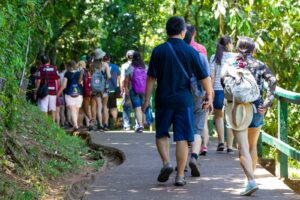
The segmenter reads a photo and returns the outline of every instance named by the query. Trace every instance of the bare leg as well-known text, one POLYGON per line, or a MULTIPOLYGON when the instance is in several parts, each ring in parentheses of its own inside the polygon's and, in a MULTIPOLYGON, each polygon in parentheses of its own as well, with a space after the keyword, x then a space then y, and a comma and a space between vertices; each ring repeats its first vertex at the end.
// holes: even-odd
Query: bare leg
POLYGON ((89 97, 83 97, 83 107, 85 115, 87 116, 90 121, 92 118, 92 116, 90 108, 91 102, 91 98, 89 97))
POLYGON ((202 143, 202 148, 207 148, 209 138, 208 123, 208 118, 209 114, 207 113, 205 125, 203 131, 202 140, 203 138, 202 143))
POLYGON ((116 108, 111 108, 110 111, 111 114, 113 119, 114 126, 116 126, 117 121, 118 109, 116 108))
POLYGON ((177 170, 177 176, 184 176, 184 169, 185 169, 188 157, 188 142, 186 141, 177 141, 176 144, 176 152, 177 170))
POLYGON ((257 143, 261 128, 261 126, 257 128, 249 128, 248 131, 248 135, 249 149, 252 160, 253 173, 256 169, 257 161, 258 160, 257 151, 257 143))
POLYGON ((223 114, 222 110, 216 109, 214 109, 215 119, 215 123, 216 129, 218 136, 218 140, 219 144, 222 143, 224 143, 224 125, 223 114))
POLYGON ((102 97, 102 101, 103 115, 103 123, 104 125, 108 125, 109 116, 107 104, 108 102, 108 97, 102 97))
POLYGON ((137 107, 136 109, 135 107, 136 120, 139 126, 143 126, 143 113, 141 109, 141 107, 137 107))
POLYGON ((92 118, 95 122, 96 121, 97 115, 97 103, 96 98, 98 97, 93 97, 91 101, 91 110, 92 118))
POLYGON ((71 117, 73 128, 78 128, 78 121, 77 123, 78 119, 78 114, 75 112, 77 112, 77 108, 74 106, 68 106, 68 107, 70 111, 71 117))
POLYGON ((60 126, 60 107, 58 106, 57 105, 55 113, 56 117, 55 116, 56 119, 55 120, 58 126, 60 126))
POLYGON ((230 128, 226 128, 227 138, 227 147, 228 149, 232 149, 233 147, 233 138, 234 140, 232 129, 230 128))
POLYGON ((242 130, 244 131, 233 131, 235 138, 238 144, 239 154, 240 163, 242 168, 243 168, 244 172, 247 177, 249 181, 252 180, 254 180, 254 175, 252 167, 252 161, 251 156, 249 151, 248 136, 248 131, 246 130, 242 130))
POLYGON ((194 142, 191 143, 192 147, 191 145, 191 153, 194 153, 198 155, 200 152, 201 144, 202 140, 200 135, 199 134, 195 134, 194 137, 194 142))
POLYGON ((101 97, 96 97, 97 107, 97 113, 99 125, 102 126, 102 101, 101 97))
POLYGON ((163 165, 164 165, 170 162, 170 158, 169 145, 169 139, 168 137, 165 137, 161 138, 157 138, 156 141, 157 150, 158 150, 160 156, 163 163, 163 165))

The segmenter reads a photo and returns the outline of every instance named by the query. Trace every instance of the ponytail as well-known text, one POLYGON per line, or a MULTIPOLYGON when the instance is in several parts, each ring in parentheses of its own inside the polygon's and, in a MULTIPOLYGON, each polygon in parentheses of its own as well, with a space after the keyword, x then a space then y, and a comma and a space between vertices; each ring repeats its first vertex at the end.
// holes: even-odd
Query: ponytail
POLYGON ((232 43, 231 40, 232 39, 228 36, 224 35, 225 36, 222 36, 219 40, 217 44, 217 46, 214 59, 213 61, 218 65, 221 65, 221 63, 223 56, 224 51, 227 51, 226 45, 232 43))

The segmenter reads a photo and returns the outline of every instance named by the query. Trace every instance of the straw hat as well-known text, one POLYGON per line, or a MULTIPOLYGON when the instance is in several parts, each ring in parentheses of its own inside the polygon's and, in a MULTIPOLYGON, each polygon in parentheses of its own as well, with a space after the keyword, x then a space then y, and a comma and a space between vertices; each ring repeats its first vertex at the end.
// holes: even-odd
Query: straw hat
POLYGON ((235 109, 233 109, 233 103, 228 103, 226 107, 225 113, 225 117, 227 122, 232 128, 234 130, 239 131, 247 129, 251 123, 251 122, 253 118, 253 109, 252 104, 249 103, 237 104, 235 109))
POLYGON ((95 59, 101 59, 107 54, 101 49, 99 48, 95 50, 95 59))

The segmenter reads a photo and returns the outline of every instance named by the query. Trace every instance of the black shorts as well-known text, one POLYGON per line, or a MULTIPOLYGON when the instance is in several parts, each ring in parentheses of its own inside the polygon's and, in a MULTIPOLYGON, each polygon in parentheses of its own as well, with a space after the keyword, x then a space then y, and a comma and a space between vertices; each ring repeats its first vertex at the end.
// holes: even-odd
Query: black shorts
POLYGON ((111 92, 113 93, 109 93, 108 102, 108 109, 117 108, 117 100, 116 102, 117 97, 117 93, 115 92, 111 92))

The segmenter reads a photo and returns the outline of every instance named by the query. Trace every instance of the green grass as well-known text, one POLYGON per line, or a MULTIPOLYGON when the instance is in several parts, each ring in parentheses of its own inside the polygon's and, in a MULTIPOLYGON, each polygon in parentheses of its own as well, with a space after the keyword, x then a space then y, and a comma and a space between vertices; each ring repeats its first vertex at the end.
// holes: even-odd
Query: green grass
MULTIPOLYGON (((6 199, 27 200, 38 199, 47 189, 47 184, 48 180, 53 180, 66 174, 67 173, 79 171, 84 166, 92 165, 95 169, 99 169, 103 164, 104 160, 98 160, 89 165, 83 158, 83 156, 87 157, 89 153, 89 149, 84 141, 77 137, 68 135, 47 117, 39 111, 37 107, 28 103, 24 100, 20 99, 13 109, 14 111, 11 115, 13 120, 8 120, 6 125, 1 124, 0 128, 4 131, 3 127, 10 127, 7 136, 0 134, 0 199, 6 199), (25 182, 21 184, 9 176, 8 173, 12 173, 15 177, 19 177, 25 182), (14 152, 13 154, 5 147, 9 147, 14 152)), ((102 157, 94 153, 93 157, 98 159, 102 157)))

